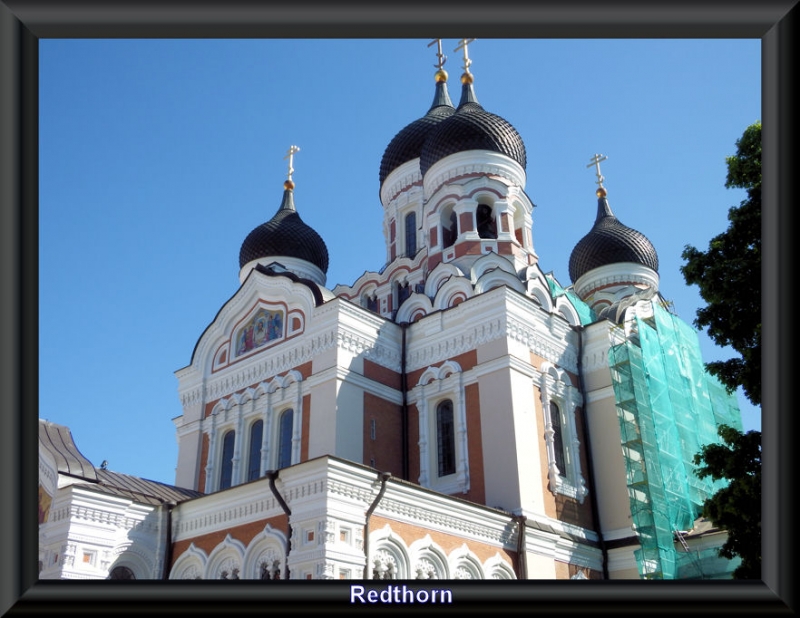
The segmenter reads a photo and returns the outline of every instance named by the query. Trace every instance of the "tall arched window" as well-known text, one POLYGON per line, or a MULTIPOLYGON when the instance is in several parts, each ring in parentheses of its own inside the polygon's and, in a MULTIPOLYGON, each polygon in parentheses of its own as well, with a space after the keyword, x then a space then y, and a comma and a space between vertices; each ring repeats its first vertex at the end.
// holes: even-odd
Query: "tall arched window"
POLYGON ((451 400, 444 400, 437 405, 436 412, 437 449, 438 459, 438 476, 441 477, 455 473, 455 462, 456 458, 455 447, 455 432, 453 412, 453 404, 451 400))
POLYGON ((409 212, 405 218, 405 252, 407 256, 412 257, 416 254, 417 249, 416 220, 416 212, 409 212))
POLYGON ((458 236, 458 231, 457 216, 454 210, 450 210, 449 216, 444 215, 442 221, 442 247, 445 248, 452 246, 455 242, 458 236))
POLYGON ((556 403, 550 401, 550 418, 553 431, 553 442, 555 462, 560 474, 564 475, 566 471, 565 457, 563 439, 563 434, 560 410, 556 403))
POLYGON ((248 459, 248 481, 257 479, 260 475, 261 451, 261 447, 263 431, 263 420, 258 420, 252 424, 250 431, 249 456, 248 459))
POLYGON ((281 414, 279 422, 278 451, 278 468, 284 468, 291 465, 292 453, 293 413, 293 409, 287 409, 281 414))
POLYGON ((230 430, 223 436, 223 442, 220 472, 220 477, 219 488, 223 489, 231 487, 232 481, 233 459, 235 436, 235 430, 230 430))
POLYGON ((485 204, 479 204, 476 211, 476 221, 478 234, 480 238, 497 238, 497 228, 491 207, 485 204))

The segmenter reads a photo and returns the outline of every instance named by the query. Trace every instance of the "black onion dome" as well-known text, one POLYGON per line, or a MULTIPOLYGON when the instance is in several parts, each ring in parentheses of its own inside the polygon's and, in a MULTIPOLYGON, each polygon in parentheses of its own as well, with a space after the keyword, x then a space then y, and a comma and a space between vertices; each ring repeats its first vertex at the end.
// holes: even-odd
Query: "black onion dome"
POLYGON ((471 80, 467 79, 462 88, 462 97, 456 112, 438 125, 425 142, 420 155, 420 168, 423 175, 438 161, 452 154, 472 150, 487 150, 504 154, 526 168, 526 152, 524 144, 516 129, 506 120, 485 110, 478 102, 475 96, 471 80))
POLYGON ((456 111, 449 96, 446 84, 446 73, 440 71, 437 75, 436 91, 433 102, 426 115, 412 122, 396 134, 387 147, 381 161, 379 173, 379 178, 381 185, 388 176, 393 171, 406 162, 419 158, 422 147, 430 131, 443 120, 451 116, 456 111))
POLYGON ((283 201, 277 212, 271 219, 252 230, 242 244, 239 256, 240 268, 254 260, 272 256, 287 256, 307 261, 319 267, 323 273, 327 273, 329 259, 327 247, 318 233, 302 221, 294 206, 292 188, 286 188, 283 195, 283 201))
POLYGON ((598 213, 593 227, 575 246, 569 259, 569 274, 573 284, 586 273, 596 268, 611 264, 627 262, 640 264, 658 272, 658 259, 656 251, 651 242, 641 233, 622 224, 612 212, 606 197, 602 196, 598 200, 598 213))

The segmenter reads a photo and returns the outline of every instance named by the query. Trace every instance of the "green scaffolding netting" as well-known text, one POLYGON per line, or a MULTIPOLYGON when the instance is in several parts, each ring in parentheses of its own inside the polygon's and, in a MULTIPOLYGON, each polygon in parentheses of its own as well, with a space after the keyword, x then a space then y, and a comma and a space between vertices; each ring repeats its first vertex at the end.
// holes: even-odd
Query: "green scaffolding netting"
POLYGON ((590 306, 583 301, 574 291, 563 288, 555 279, 551 274, 545 275, 552 297, 555 299, 563 295, 567 297, 575 309, 579 317, 581 325, 586 325, 597 321, 597 316, 590 306))
MULTIPOLYGON (((619 326, 612 335, 620 341, 610 348, 609 359, 627 475, 628 491, 634 527, 642 547, 636 553, 640 577, 650 579, 665 579, 717 577, 720 566, 715 559, 716 551, 678 552, 675 547, 675 532, 690 530, 701 513, 703 502, 727 483, 697 478, 693 458, 703 445, 721 442, 716 429, 723 423, 742 430, 741 417, 736 400, 704 367, 695 330, 652 300, 652 315, 634 318, 626 335, 619 326)), ((725 562, 725 569, 734 569, 725 562)))

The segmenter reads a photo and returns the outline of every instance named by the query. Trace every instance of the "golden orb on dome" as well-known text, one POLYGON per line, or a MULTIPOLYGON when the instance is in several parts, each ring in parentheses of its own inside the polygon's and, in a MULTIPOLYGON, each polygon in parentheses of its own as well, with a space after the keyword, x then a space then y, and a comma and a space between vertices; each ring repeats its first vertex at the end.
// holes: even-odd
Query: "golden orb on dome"
POLYGON ((291 180, 286 180, 284 183, 284 188, 287 190, 293 190, 295 186, 295 183, 291 180))
POLYGON ((472 74, 468 72, 466 72, 461 75, 461 80, 462 84, 471 84, 474 82, 474 78, 472 74))
POLYGON ((438 83, 446 82, 448 78, 448 73, 443 69, 439 69, 435 74, 435 81, 438 83))
POLYGON ((596 190, 596 194, 598 198, 603 198, 607 196, 607 191, 604 187, 600 187, 596 190))

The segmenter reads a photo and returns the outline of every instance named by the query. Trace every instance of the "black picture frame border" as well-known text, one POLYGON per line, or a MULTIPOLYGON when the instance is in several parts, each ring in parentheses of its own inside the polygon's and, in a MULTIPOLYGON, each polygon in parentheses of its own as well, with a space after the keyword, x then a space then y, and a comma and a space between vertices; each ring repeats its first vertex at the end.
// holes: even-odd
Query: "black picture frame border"
MULTIPOLYGON (((763 297, 762 320, 764 353, 762 417, 763 469, 763 580, 759 582, 621 582, 617 581, 447 582, 456 600, 452 606, 415 606, 414 612, 483 613, 496 610, 527 613, 613 613, 700 611, 711 613, 795 613, 795 528, 790 520, 795 430, 790 395, 794 364, 789 342, 795 341, 790 298, 794 262, 793 207, 799 203, 794 185, 797 98, 794 92, 797 70, 798 9, 796 1, 684 2, 584 2, 551 0, 535 4, 499 2, 479 6, 437 1, 429 2, 324 4, 302 0, 291 3, 142 1, 132 2, 0 0, 0 284, 0 393, 0 469, 3 497, 0 505, 3 575, 0 581, 0 613, 139 613, 164 610, 197 614, 286 612, 316 610, 326 613, 354 612, 346 582, 285 582, 268 588, 258 582, 128 582, 38 581, 36 512, 38 407, 38 43, 40 38, 343 38, 424 38, 473 36, 491 38, 761 38, 762 47, 763 195, 763 297)), ((379 611, 408 611, 408 607, 385 605, 379 611)))

